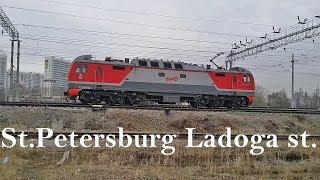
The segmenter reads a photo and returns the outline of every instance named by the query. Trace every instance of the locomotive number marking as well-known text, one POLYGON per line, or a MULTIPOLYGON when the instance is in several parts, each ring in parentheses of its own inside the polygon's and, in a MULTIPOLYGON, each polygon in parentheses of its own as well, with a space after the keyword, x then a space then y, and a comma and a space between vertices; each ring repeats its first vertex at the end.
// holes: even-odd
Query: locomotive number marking
POLYGON ((172 76, 174 77, 166 77, 166 82, 177 81, 180 79, 176 76, 172 76))

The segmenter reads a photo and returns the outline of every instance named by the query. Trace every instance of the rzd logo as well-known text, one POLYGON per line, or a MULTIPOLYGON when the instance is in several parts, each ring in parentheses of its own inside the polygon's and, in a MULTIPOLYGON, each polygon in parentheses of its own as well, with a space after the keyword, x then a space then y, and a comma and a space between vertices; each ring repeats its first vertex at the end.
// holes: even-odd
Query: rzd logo
POLYGON ((166 77, 166 82, 177 81, 178 81, 179 78, 176 76, 172 76, 174 77, 166 77))
POLYGON ((82 74, 79 74, 79 79, 81 80, 83 78, 82 74))

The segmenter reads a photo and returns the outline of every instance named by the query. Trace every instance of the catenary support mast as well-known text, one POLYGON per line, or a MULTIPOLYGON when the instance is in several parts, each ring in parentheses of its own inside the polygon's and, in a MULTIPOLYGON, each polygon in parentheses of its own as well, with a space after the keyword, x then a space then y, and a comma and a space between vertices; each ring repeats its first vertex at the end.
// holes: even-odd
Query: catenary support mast
POLYGON ((295 104, 294 91, 294 65, 295 61, 294 58, 294 54, 292 54, 291 67, 292 65, 292 79, 291 94, 291 108, 295 108, 295 104))
POLYGON ((19 100, 19 95, 18 97, 16 93, 19 91, 16 91, 16 87, 19 87, 19 75, 20 55, 20 46, 19 33, 15 27, 6 14, 0 6, 0 24, 2 28, 6 31, 11 38, 11 49, 10 76, 10 83, 9 87, 10 91, 10 95, 9 95, 11 100, 19 100), (16 80, 14 77, 14 52, 14 42, 17 42, 17 53, 16 80))

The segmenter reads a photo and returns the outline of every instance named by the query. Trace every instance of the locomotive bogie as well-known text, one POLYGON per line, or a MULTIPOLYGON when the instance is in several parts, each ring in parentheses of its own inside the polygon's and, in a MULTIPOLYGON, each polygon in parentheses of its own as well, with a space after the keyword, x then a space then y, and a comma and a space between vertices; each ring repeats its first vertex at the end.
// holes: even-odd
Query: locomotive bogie
POLYGON ((93 90, 82 90, 79 94, 79 100, 84 104, 92 104, 101 103, 109 105, 145 105, 149 104, 153 102, 152 104, 176 104, 187 103, 191 106, 194 107, 215 108, 220 107, 235 108, 248 107, 248 101, 246 97, 230 96, 218 96, 196 95, 191 96, 175 95, 168 95, 151 93, 150 95, 139 92, 127 92, 115 91, 93 90))

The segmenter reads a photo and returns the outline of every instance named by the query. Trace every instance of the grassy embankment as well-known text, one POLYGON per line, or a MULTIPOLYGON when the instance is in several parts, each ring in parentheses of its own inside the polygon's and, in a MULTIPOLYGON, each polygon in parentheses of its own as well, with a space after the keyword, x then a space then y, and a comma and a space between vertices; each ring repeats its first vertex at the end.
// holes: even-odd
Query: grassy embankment
MULTIPOLYGON (((135 148, 121 149, 117 148, 111 149, 72 149, 69 161, 61 165, 55 164, 62 158, 63 150, 49 149, 26 149, 16 148, 8 150, 0 149, 0 157, 9 156, 9 163, 0 165, 0 171, 1 179, 11 179, 16 177, 34 179, 103 179, 128 178, 139 179, 143 178, 158 179, 217 179, 224 178, 228 179, 237 178, 255 179, 259 177, 266 179, 275 178, 311 178, 318 179, 320 172, 320 147, 314 149, 296 148, 292 149, 286 148, 269 149, 263 154, 259 156, 253 156, 249 154, 249 149, 222 149, 218 148, 210 149, 188 149, 177 146, 177 152, 171 156, 162 156, 159 149, 139 149, 135 148)), ((172 112, 172 116, 165 116, 164 112, 156 111, 121 110, 109 110, 105 112, 95 112, 83 109, 70 109, 24 108, 6 108, 0 107, 0 127, 14 127, 18 129, 32 129, 38 127, 51 127, 53 122, 61 122, 63 130, 91 130, 116 131, 119 126, 124 127, 126 131, 143 132, 185 132, 184 128, 193 127, 199 132, 218 133, 225 133, 225 127, 231 127, 234 133, 274 133, 279 134, 300 133, 306 130, 311 134, 320 134, 320 115, 267 114, 257 113, 225 112, 172 112)))
POLYGON ((8 150, 1 149, 0 153, 1 157, 7 155, 9 159, 8 163, 0 165, 0 172, 2 179, 22 178, 41 179, 115 179, 123 178, 141 179, 215 179, 226 178, 224 179, 239 178, 254 179, 259 177, 264 179, 277 178, 312 178, 316 179, 320 174, 320 148, 311 149, 299 148, 290 149, 286 148, 267 149, 265 153, 259 156, 250 156, 248 148, 240 149, 233 148, 229 149, 214 148, 208 149, 187 149, 178 145, 177 151, 174 155, 168 156, 162 156, 159 149, 143 149, 131 148, 125 149, 121 148, 105 149, 86 149, 82 148, 72 149, 68 161, 61 165, 56 164, 62 157, 64 151, 53 149, 26 149, 16 148, 8 150))

